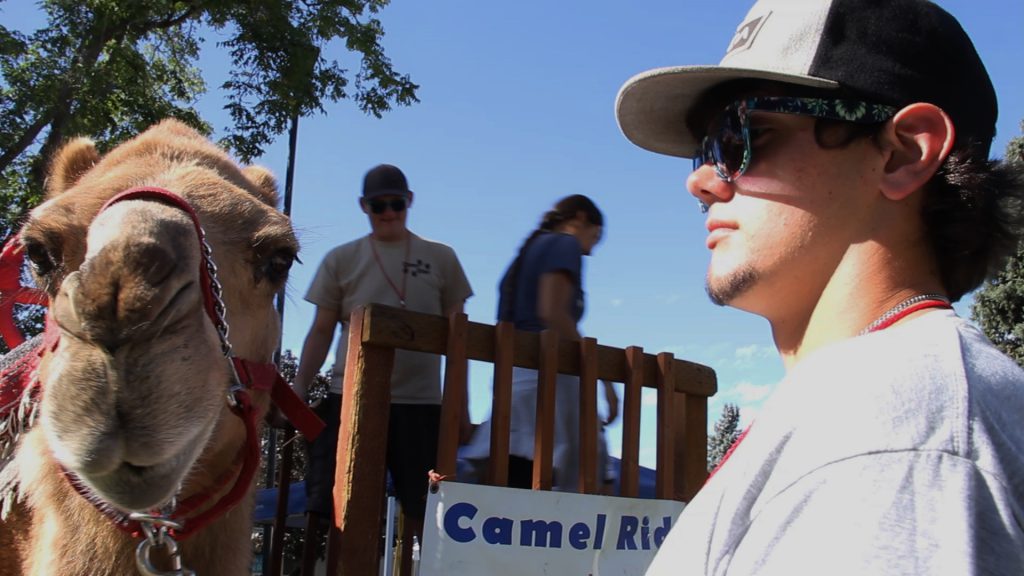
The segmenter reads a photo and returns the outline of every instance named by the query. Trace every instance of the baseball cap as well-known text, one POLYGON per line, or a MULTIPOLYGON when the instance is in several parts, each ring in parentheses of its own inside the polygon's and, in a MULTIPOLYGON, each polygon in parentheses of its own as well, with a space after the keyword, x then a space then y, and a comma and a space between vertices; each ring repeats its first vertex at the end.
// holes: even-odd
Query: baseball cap
POLYGON ((385 195, 397 195, 408 196, 412 193, 409 189, 405 175, 398 167, 388 164, 380 164, 367 172, 364 178, 362 196, 367 199, 385 195))
POLYGON ((659 153, 687 158, 694 157, 701 136, 687 126, 687 116, 705 91, 728 80, 762 79, 815 88, 850 90, 873 102, 898 106, 925 101, 941 107, 952 118, 956 131, 956 148, 971 145, 972 151, 987 158, 995 131, 997 104, 994 88, 972 42, 954 16, 927 0, 761 0, 755 3, 738 28, 718 66, 687 66, 656 68, 631 77, 621 88, 616 99, 616 115, 623 134, 637 146, 659 153))

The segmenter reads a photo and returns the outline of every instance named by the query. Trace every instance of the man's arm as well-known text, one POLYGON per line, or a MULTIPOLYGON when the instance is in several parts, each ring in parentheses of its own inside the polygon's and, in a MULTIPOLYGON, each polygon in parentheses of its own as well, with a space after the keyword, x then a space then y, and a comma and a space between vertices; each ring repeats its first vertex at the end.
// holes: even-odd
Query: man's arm
POLYGON ((305 339, 293 387, 294 391, 305 401, 308 390, 324 362, 331 346, 338 321, 338 311, 331 309, 317 306, 314 321, 305 339))

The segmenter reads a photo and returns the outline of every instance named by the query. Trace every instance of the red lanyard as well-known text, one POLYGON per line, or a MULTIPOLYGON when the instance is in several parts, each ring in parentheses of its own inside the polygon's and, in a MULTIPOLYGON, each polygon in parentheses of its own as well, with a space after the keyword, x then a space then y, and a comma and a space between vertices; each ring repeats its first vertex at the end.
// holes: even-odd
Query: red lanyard
POLYGON ((400 289, 388 274, 385 268, 376 248, 375 242, 371 235, 369 239, 374 258, 382 274, 387 282, 399 299, 402 308, 406 308, 406 299, 405 301, 407 275, 404 266, 404 262, 409 260, 411 240, 411 233, 407 231, 407 237, 405 255, 403 265, 401 285, 400 289))

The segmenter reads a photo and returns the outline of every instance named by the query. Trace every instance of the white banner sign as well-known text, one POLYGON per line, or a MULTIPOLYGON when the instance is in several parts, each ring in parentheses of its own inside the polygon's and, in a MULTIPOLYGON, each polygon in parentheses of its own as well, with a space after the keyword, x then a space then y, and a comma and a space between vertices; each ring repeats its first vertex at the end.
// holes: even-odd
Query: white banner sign
POLYGON ((682 502, 515 489, 442 481, 428 496, 423 543, 420 560, 420 576, 447 576, 459 574, 499 576, 544 575, 573 576, 609 576, 642 575, 684 506, 682 502))

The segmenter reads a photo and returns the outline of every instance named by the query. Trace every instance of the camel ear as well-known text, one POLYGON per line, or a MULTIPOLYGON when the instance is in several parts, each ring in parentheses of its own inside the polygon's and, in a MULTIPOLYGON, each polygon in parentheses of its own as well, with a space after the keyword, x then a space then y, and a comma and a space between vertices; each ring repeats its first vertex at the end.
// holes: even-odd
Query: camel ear
POLYGON ((255 195, 265 203, 275 208, 278 207, 279 199, 277 180, 270 170, 262 166, 254 165, 243 168, 243 173, 255 186, 255 195))
POLYGON ((46 186, 46 197, 51 198, 60 194, 72 187, 99 161, 100 157, 93 141, 87 138, 81 137, 73 140, 66 144, 59 150, 51 164, 50 171, 46 186))

